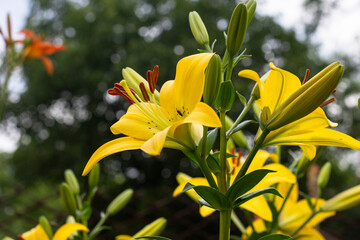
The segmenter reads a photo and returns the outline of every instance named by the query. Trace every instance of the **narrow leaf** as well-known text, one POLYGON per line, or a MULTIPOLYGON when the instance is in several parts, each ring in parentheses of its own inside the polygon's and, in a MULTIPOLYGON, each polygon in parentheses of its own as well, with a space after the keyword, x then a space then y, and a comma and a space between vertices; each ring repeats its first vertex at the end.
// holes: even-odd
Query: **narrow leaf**
POLYGON ((247 120, 242 122, 233 129, 229 136, 230 136, 235 133, 241 130, 250 124, 257 124, 258 122, 254 120, 247 120))
POLYGON ((219 173, 220 173, 220 167, 218 159, 211 155, 209 155, 207 159, 207 162, 209 167, 212 172, 216 175, 219 173))
MULTIPOLYGON (((207 135, 206 148, 204 154, 205 152, 205 156, 207 156, 211 150, 216 140, 218 133, 218 128, 216 128, 208 132, 207 135)), ((202 145, 203 139, 203 137, 198 144, 200 153, 202 152, 202 148, 203 144, 202 145)))
POLYGON ((242 196, 235 200, 234 205, 234 207, 237 207, 251 199, 261 195, 269 193, 272 194, 276 195, 282 198, 283 198, 281 194, 274 188, 273 187, 270 187, 266 188, 249 193, 242 196))
POLYGON ((192 152, 186 151, 182 151, 185 155, 197 165, 199 165, 198 162, 197 157, 192 152))
POLYGON ((226 193, 226 195, 232 203, 236 199, 249 191, 261 181, 267 174, 271 172, 275 172, 276 171, 265 169, 260 169, 251 172, 240 178, 237 182, 233 183, 233 184, 226 193))

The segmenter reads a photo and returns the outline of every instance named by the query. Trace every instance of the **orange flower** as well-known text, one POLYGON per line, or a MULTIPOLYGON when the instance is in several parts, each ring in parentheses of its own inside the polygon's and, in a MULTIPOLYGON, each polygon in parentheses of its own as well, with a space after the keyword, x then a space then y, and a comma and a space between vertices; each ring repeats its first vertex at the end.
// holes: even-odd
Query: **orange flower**
POLYGON ((55 45, 49 42, 47 42, 43 41, 43 36, 39 35, 36 35, 33 31, 25 29, 20 32, 26 36, 25 42, 28 38, 30 40, 29 44, 26 47, 24 51, 24 58, 25 60, 32 59, 40 59, 43 63, 49 75, 52 75, 53 71, 53 68, 52 63, 50 59, 46 57, 46 55, 50 55, 55 53, 56 52, 65 50, 65 46, 61 45, 55 45))

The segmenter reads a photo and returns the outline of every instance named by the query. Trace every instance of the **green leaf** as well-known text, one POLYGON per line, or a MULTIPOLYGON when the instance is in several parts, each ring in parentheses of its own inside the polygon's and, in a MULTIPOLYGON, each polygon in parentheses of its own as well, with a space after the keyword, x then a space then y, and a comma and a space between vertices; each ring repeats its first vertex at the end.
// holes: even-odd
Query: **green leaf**
POLYGON ((210 207, 215 209, 218 210, 226 210, 231 208, 231 203, 225 195, 221 193, 217 190, 211 187, 205 186, 195 186, 189 183, 187 183, 182 191, 182 193, 187 191, 191 189, 194 189, 197 193, 200 196, 208 203, 210 207))
POLYGON ((258 122, 254 120, 247 120, 242 122, 233 129, 229 136, 230 136, 235 133, 241 130, 250 124, 257 124, 258 122))
POLYGON ((215 38, 211 46, 211 50, 214 50, 215 44, 217 42, 217 38, 216 40, 215 38))
POLYGON ((263 237, 259 238, 259 240, 290 240, 294 239, 290 236, 285 235, 281 234, 271 234, 267 235, 263 237))
POLYGON ((210 154, 207 158, 207 162, 209 167, 214 174, 216 175, 220 173, 220 167, 218 159, 211 155, 210 154))
MULTIPOLYGON (((211 150, 217 138, 218 132, 218 128, 216 128, 208 132, 207 135, 206 148, 204 154, 205 152, 205 156, 207 156, 211 150)), ((203 143, 202 145, 203 137, 198 144, 199 148, 199 153, 203 152, 202 151, 202 149, 203 143)))
POLYGON ((215 102, 215 107, 219 110, 229 111, 232 107, 235 100, 235 90, 231 81, 226 81, 221 83, 220 90, 219 94, 215 102))
POLYGON ((134 239, 145 239, 160 240, 172 240, 169 238, 158 236, 141 236, 143 237, 138 237, 134 239))
POLYGON ((283 198, 281 194, 274 188, 273 187, 270 187, 266 188, 249 193, 242 196, 236 199, 234 203, 234 207, 237 207, 242 204, 246 202, 251 199, 261 195, 269 193, 272 194, 276 195, 282 198, 283 198))
POLYGON ((199 166, 197 158, 195 154, 191 152, 187 151, 182 151, 185 155, 197 165, 199 166))
POLYGON ((237 91, 236 90, 236 94, 237 94, 240 101, 243 105, 244 106, 248 105, 247 104, 246 98, 241 94, 237 91))
MULTIPOLYGON (((216 152, 212 154, 210 154, 218 160, 219 160, 219 158, 220 152, 216 152)), ((226 158, 235 157, 236 157, 238 156, 228 153, 226 154, 226 158)))
POLYGON ((242 177, 231 186, 226 193, 226 195, 229 199, 233 203, 237 198, 246 193, 249 191, 261 181, 268 173, 272 172, 276 172, 276 171, 265 169, 260 169, 251 172, 242 177))

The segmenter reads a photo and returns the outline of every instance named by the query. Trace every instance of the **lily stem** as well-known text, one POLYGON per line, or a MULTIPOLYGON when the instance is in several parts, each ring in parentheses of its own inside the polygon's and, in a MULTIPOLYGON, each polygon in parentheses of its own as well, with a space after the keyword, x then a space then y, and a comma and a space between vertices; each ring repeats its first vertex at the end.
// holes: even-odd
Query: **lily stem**
POLYGON ((230 238, 230 233, 231 215, 231 209, 226 209, 228 210, 221 210, 220 213, 220 229, 219 240, 229 240, 230 238))
POLYGON ((303 224, 299 226, 296 230, 291 233, 291 236, 293 236, 299 232, 312 218, 320 212, 319 210, 315 211, 302 223, 303 224))
POLYGON ((233 69, 233 57, 231 56, 229 56, 228 64, 227 69, 226 77, 226 81, 230 81, 231 79, 231 77, 233 69))
POLYGON ((270 132, 269 130, 265 128, 259 138, 256 142, 254 146, 251 150, 245 161, 236 177, 234 181, 235 182, 240 178, 245 175, 250 165, 256 154, 262 145, 262 144, 266 137, 270 132))
POLYGON ((1 99, 0 106, 0 122, 1 122, 5 111, 7 99, 7 87, 10 77, 12 73, 13 69, 10 65, 7 69, 5 77, 5 79, 4 83, 2 87, 1 99))
POLYGON ((255 100, 255 97, 253 96, 251 96, 248 102, 244 107, 242 111, 236 120, 231 127, 227 132, 226 134, 226 138, 228 139, 232 133, 233 129, 241 122, 246 115, 250 109, 252 105, 255 100))
POLYGON ((225 193, 226 193, 227 189, 227 185, 226 181, 227 171, 226 147, 227 147, 226 130, 226 124, 225 120, 226 114, 225 110, 220 110, 220 119, 222 126, 220 130, 220 172, 218 181, 219 187, 220 192, 225 193))
POLYGON ((248 233, 247 235, 246 230, 244 226, 241 221, 235 213, 233 210, 231 216, 232 221, 241 232, 243 234, 246 236, 248 236, 248 233))

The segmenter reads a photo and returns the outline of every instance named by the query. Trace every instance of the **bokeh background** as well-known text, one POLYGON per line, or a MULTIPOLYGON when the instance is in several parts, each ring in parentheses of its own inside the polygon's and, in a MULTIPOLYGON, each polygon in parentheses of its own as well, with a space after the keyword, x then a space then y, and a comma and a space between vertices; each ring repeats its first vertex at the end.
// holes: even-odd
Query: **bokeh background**
MULTIPOLYGON (((70 168, 79 176, 82 187, 86 188, 86 178, 80 177, 82 170, 90 156, 100 145, 115 138, 108 128, 127 111, 128 103, 120 98, 107 95, 107 90, 122 79, 121 70, 128 65, 144 76, 157 63, 160 67, 159 86, 165 81, 174 78, 176 62, 184 56, 195 53, 199 47, 193 38, 188 23, 188 12, 195 10, 201 15, 207 27, 211 40, 218 39, 215 48, 218 53, 223 54, 224 36, 232 11, 237 2, 232 0, 158 0, 13 0, 0 2, 1 28, 5 28, 6 10, 10 12, 14 24, 13 33, 25 28, 41 33, 52 42, 66 45, 67 49, 51 57, 54 65, 54 75, 49 77, 40 61, 28 61, 11 78, 8 108, 0 129, 0 238, 6 235, 13 237, 33 227, 40 215, 45 215, 55 225, 62 224, 65 214, 60 204, 57 188, 63 178, 64 170, 70 168)), ((360 5, 359 1, 311 0, 282 1, 278 0, 259 0, 257 12, 250 26, 243 46, 252 57, 241 62, 235 70, 233 78, 236 89, 248 97, 252 82, 237 78, 236 73, 241 69, 250 68, 262 73, 269 69, 268 65, 270 61, 302 78, 307 68, 314 74, 331 62, 339 59, 345 66, 345 75, 336 92, 336 102, 324 107, 329 118, 340 125, 338 129, 360 139, 360 112, 357 106, 357 100, 360 96, 360 30, 357 25, 360 20, 360 5)), ((129 151, 110 156, 101 162, 102 173, 99 191, 95 199, 94 222, 112 199, 120 192, 128 187, 135 189, 135 195, 130 205, 108 222, 114 229, 101 235, 98 239, 113 239, 116 234, 133 234, 144 225, 163 215, 170 221, 163 235, 175 239, 216 239, 218 215, 203 219, 197 213, 198 206, 185 196, 172 198, 172 192, 176 185, 175 175, 180 171, 196 176, 200 175, 199 171, 182 153, 166 149, 159 157, 153 157, 138 151, 129 151)), ((316 163, 320 165, 329 160, 334 166, 329 187, 324 193, 325 198, 332 196, 337 192, 358 184, 360 175, 360 158, 358 152, 328 147, 325 154, 316 163)), ((327 239, 359 239, 360 208, 340 213, 320 225, 327 239)), ((304 193, 311 189, 311 177, 304 176, 301 183, 304 193)), ((297 148, 282 148, 283 156, 292 156, 300 153, 297 148)), ((251 139, 257 129, 251 129, 244 133, 251 139)), ((0 51, 4 55, 4 47, 2 43, 0 51)), ((240 111, 241 105, 237 102, 236 108, 240 111)))

